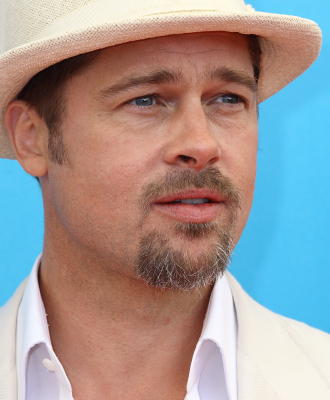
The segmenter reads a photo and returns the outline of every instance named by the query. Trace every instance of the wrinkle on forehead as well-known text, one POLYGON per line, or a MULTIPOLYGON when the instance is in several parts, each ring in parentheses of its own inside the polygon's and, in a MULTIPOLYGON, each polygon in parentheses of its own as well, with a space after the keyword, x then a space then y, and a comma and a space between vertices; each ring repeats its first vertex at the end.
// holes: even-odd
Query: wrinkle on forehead
MULTIPOLYGON (((177 85, 181 83, 188 84, 187 80, 183 72, 180 68, 176 70, 168 70, 164 69, 152 71, 145 74, 133 75, 126 76, 117 82, 101 90, 97 97, 100 99, 104 99, 129 90, 135 87, 139 87, 149 85, 156 85, 172 83, 177 85)), ((257 84, 254 78, 248 74, 246 72, 225 67, 218 67, 214 68, 208 68, 204 69, 200 72, 196 71, 196 77, 197 81, 221 81, 229 83, 235 83, 244 86, 254 93, 257 91, 257 84)))
POLYGON ((104 49, 97 58, 91 72, 91 79, 95 82, 92 92, 99 98, 103 98, 135 86, 158 84, 185 84, 194 82, 213 81, 220 80, 242 84, 254 92, 256 84, 247 40, 244 35, 227 33, 202 33, 170 36, 129 43, 111 48, 104 49))

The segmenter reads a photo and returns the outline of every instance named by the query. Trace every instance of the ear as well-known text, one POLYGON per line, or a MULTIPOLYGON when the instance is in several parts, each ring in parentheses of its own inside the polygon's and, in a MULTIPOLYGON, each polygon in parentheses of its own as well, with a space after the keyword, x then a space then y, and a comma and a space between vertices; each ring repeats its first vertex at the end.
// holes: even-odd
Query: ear
POLYGON ((45 122, 39 115, 36 110, 24 101, 13 101, 7 108, 5 115, 5 124, 17 159, 27 173, 36 177, 41 177, 47 174, 48 156, 47 145, 48 133, 48 129, 45 122))

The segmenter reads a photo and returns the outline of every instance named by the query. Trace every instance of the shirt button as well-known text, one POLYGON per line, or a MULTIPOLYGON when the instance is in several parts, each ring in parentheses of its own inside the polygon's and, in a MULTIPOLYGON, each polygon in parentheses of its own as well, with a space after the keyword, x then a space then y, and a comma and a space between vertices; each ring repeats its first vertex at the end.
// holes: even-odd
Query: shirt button
POLYGON ((45 368, 50 372, 55 372, 56 369, 55 364, 53 361, 47 358, 46 358, 42 360, 42 363, 45 368))

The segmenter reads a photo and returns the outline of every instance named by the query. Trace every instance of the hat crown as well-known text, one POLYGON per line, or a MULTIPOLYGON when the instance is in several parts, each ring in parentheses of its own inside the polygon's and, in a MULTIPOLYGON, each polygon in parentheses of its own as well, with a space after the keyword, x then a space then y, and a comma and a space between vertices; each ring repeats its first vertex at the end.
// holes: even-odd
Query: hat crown
POLYGON ((123 0, 121 1, 109 0, 8 0, 4 4, 4 23, 5 41, 3 45, 5 51, 33 41, 39 37, 44 37, 52 33, 52 24, 58 25, 63 22, 67 16, 74 12, 77 12, 77 24, 79 25, 78 18, 89 18, 93 19, 93 14, 100 13, 107 19, 111 14, 111 21, 118 21, 132 18, 141 15, 164 14, 173 12, 184 11, 197 12, 203 10, 212 10, 222 11, 226 13, 248 11, 248 7, 245 5, 244 0, 142 0, 139 2, 136 0, 123 0))
POLYGON ((34 38, 36 34, 43 30, 54 21, 63 16, 68 14, 78 8, 85 6, 93 0, 14 0, 16 1, 8 0, 4 3, 5 40, 4 45, 5 51, 28 42, 34 38))

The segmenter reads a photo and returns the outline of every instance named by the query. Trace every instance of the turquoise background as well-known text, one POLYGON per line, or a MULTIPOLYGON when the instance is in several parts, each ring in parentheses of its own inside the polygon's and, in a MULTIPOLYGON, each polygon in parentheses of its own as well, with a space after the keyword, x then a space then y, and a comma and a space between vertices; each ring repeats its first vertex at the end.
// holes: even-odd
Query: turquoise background
MULTIPOLYGON (((234 253, 231 270, 250 294, 260 302, 275 311, 308 323, 330 333, 330 256, 329 252, 330 200, 330 103, 329 99, 330 41, 330 3, 326 1, 288 0, 256 0, 251 3, 257 10, 297 15, 313 19, 320 24, 324 35, 324 43, 320 58, 306 73, 260 106, 260 134, 257 181, 254 204, 249 221, 241 240, 234 253)), ((0 160, 0 251, 1 255, 0 274, 0 304, 5 302, 19 283, 28 273, 36 256, 42 248, 43 224, 41 196, 37 182, 23 172, 15 161, 0 160)))

